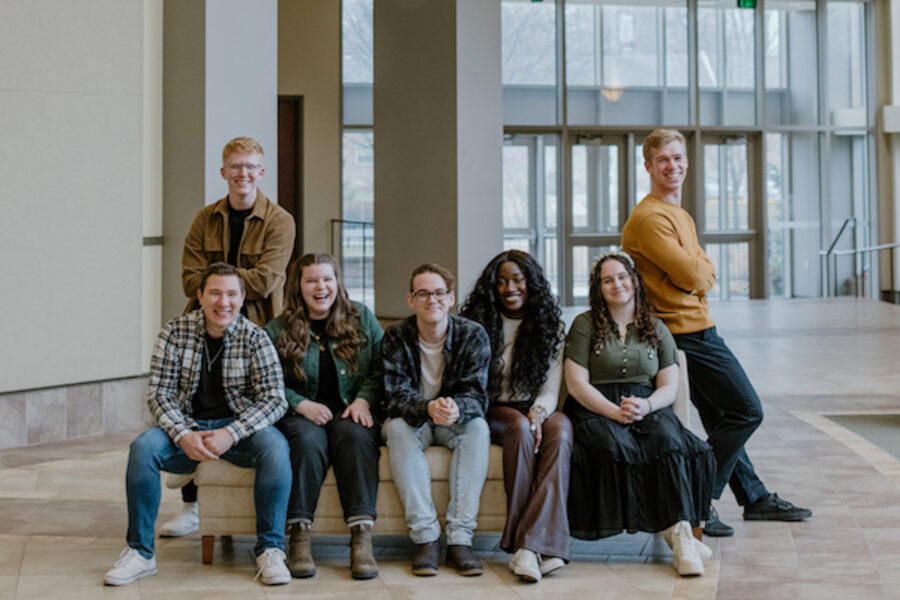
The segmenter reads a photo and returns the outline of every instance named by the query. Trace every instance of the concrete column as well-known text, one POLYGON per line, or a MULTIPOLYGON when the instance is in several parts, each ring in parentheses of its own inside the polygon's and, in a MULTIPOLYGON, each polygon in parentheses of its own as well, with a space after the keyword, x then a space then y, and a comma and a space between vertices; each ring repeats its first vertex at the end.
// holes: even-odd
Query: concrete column
POLYGON ((187 303, 181 284, 181 259, 184 240, 193 218, 202 207, 224 196, 228 188, 219 173, 222 148, 231 138, 250 135, 261 144, 265 152, 266 173, 260 187, 270 199, 277 200, 277 0, 259 0, 251 4, 237 0, 166 0, 164 9, 163 190, 163 320, 179 314, 187 303))
POLYGON ((375 151, 375 285, 377 314, 382 317, 400 317, 410 312, 405 300, 410 271, 421 262, 436 262, 452 270, 457 276, 457 300, 461 303, 489 259, 502 249, 502 104, 499 0, 457 0, 442 2, 422 0, 378 0, 375 4, 375 78, 374 101, 375 151))

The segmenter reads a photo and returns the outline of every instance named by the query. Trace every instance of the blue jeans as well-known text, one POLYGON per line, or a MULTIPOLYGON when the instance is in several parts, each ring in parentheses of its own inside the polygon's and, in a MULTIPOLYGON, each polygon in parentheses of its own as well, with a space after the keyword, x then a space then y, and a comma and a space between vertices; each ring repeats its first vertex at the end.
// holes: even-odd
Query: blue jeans
POLYGON ((726 484, 730 485, 739 504, 746 506, 768 494, 765 486, 755 473, 753 466, 743 446, 761 423, 763 417, 762 408, 756 392, 739 362, 716 331, 715 326, 698 332, 674 335, 678 348, 684 351, 687 357, 691 399, 696 407, 716 457, 717 471, 712 498, 720 498, 726 484))
MULTIPOLYGON (((183 474, 193 473, 198 463, 187 456, 162 429, 155 427, 140 434, 131 445, 126 475, 126 487, 129 522, 127 536, 127 544, 147 559, 154 555, 154 532, 161 496, 160 470, 183 474)), ((283 541, 288 499, 291 485, 291 468, 287 441, 276 428, 269 426, 238 442, 221 457, 238 466, 255 469, 254 499, 256 511, 257 542, 254 551, 257 556, 270 547, 284 548, 283 541)), ((223 427, 234 419, 197 420, 199 430, 210 430, 223 427)))
POLYGON ((390 453, 391 466, 394 482, 404 506, 411 539, 418 544, 436 541, 440 536, 440 526, 431 493, 431 477, 424 450, 432 445, 440 445, 452 449, 449 477, 450 499, 447 510, 447 544, 471 546, 479 508, 481 492, 487 475, 490 442, 489 429, 484 418, 477 417, 463 424, 442 426, 426 423, 419 427, 411 427, 401 417, 385 421, 382 432, 390 453))

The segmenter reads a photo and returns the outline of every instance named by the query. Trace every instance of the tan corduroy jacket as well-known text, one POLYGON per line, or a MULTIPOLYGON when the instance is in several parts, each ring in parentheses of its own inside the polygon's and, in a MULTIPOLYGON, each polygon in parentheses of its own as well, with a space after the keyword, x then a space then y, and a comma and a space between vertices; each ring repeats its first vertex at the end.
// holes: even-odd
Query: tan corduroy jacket
MULTIPOLYGON (((250 214, 246 219, 236 265, 244 280, 247 294, 245 302, 248 318, 261 327, 283 312, 286 269, 293 250, 296 231, 295 221, 288 212, 268 199, 261 191, 257 190, 257 197, 250 214)), ((186 237, 182 262, 182 279, 184 292, 190 299, 186 312, 198 306, 196 295, 204 271, 208 264, 217 261, 226 261, 230 240, 230 229, 228 225, 229 204, 227 197, 207 206, 197 214, 186 237)))

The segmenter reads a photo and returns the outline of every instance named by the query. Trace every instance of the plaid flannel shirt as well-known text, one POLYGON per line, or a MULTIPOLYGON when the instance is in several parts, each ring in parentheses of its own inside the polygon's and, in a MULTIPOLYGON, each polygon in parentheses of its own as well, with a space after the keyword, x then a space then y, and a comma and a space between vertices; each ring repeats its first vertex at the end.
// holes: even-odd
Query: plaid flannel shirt
MULTIPOLYGON (((459 407, 459 423, 464 423, 473 418, 484 416, 488 405, 487 392, 488 369, 491 357, 491 350, 488 335, 482 326, 476 322, 456 315, 449 315, 447 337, 443 348, 444 366, 439 397, 451 397, 459 407)), ((382 340, 382 350, 385 379, 385 411, 388 418, 402 417, 409 425, 417 427, 430 420, 427 410, 428 401, 418 392, 421 373, 419 338, 415 314, 388 328, 382 340)))
MULTIPOLYGON (((222 356, 222 380, 226 403, 237 418, 226 427, 236 442, 275 422, 284 415, 287 405, 284 392, 282 371, 277 353, 267 333, 242 315, 238 315, 224 332, 222 356)), ((193 397, 199 386, 206 329, 202 309, 197 309, 170 320, 161 330, 157 338, 151 359, 149 385, 147 401, 151 413, 159 425, 177 445, 182 437, 197 426, 191 417, 193 397)))

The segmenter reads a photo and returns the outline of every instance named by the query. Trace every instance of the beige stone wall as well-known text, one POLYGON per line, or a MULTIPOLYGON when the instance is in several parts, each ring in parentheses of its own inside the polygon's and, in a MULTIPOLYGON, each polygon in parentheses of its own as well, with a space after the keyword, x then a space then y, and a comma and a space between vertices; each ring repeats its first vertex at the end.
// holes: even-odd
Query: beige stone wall
POLYGON ((279 0, 278 8, 278 95, 303 96, 303 178, 303 251, 318 252, 330 251, 330 219, 341 218, 341 157, 340 2, 312 2, 304 0, 279 0))

